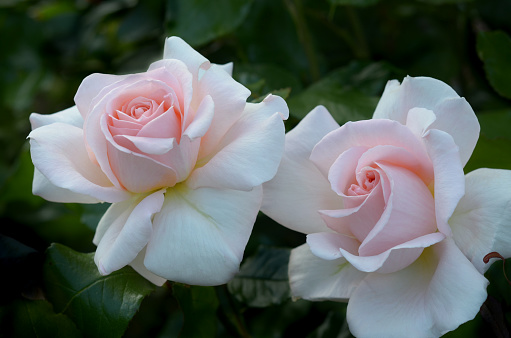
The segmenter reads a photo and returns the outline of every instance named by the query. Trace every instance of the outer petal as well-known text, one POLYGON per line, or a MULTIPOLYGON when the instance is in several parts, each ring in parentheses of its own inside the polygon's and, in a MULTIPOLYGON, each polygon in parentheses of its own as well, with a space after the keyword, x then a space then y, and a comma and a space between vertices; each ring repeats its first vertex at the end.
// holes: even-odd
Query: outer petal
POLYGON ((106 275, 123 267, 133 261, 146 245, 152 233, 152 219, 153 215, 160 211, 163 204, 164 196, 164 190, 160 190, 147 196, 137 196, 132 200, 114 204, 110 207, 100 221, 94 240, 98 245, 95 256, 95 261, 101 274, 106 275))
POLYGON ((52 202, 69 203, 97 203, 102 201, 96 198, 90 196, 77 193, 71 191, 67 189, 60 188, 47 179, 36 167, 34 173, 32 189, 33 194, 41 197, 47 200, 52 202))
POLYGON ((78 110, 76 106, 74 106, 53 114, 45 114, 45 115, 34 113, 30 114, 30 119, 32 130, 33 130, 42 126, 58 122, 72 125, 77 127, 82 128, 83 124, 83 119, 78 110))
POLYGON ((504 258, 511 257, 511 214, 511 171, 507 170, 485 169, 478 169, 466 175, 466 192, 456 208, 449 222, 453 232, 453 238, 460 249, 482 274, 489 268, 490 264, 484 264, 483 257, 487 254, 494 251, 499 252, 504 258))
POLYGON ((342 257, 340 249, 341 247, 350 252, 356 254, 360 243, 355 237, 334 233, 329 233, 323 232, 321 233, 315 233, 307 235, 307 243, 313 255, 324 260, 334 260, 342 257))
POLYGON ((434 186, 435 208, 437 224, 439 231, 449 236, 451 234, 451 230, 447 222, 451 216, 459 201, 465 193, 465 183, 463 169, 459 156, 458 148, 449 134, 439 130, 429 130, 424 137, 429 156, 433 163, 435 177, 434 186))
POLYGON ((425 77, 411 77, 407 76, 400 85, 398 81, 394 80, 388 82, 375 111, 373 115, 373 119, 389 119, 397 121, 402 124, 406 124, 407 115, 410 109, 415 108, 423 108, 435 111, 436 106, 445 99, 459 98, 459 95, 447 84, 437 79, 425 77))
POLYGON ((312 254, 307 244, 304 244, 291 251, 289 266, 289 275, 291 291, 294 298, 303 298, 309 300, 328 300, 345 301, 350 298, 360 282, 367 274, 356 269, 348 263, 345 259, 341 258, 334 260, 324 260, 312 254))
POLYGON ((451 99, 446 99, 439 103, 435 108, 436 120, 431 124, 430 129, 436 129, 444 131, 448 133, 453 137, 454 141, 459 148, 460 157, 463 167, 465 166, 473 152, 479 137, 480 127, 479 123, 475 114, 468 102, 463 98, 453 98, 451 99))
POLYGON ((174 36, 166 39, 164 49, 164 59, 177 59, 183 61, 187 66, 190 71, 194 76, 194 79, 198 77, 199 68, 203 67, 207 69, 210 65, 209 61, 203 56, 195 50, 183 40, 178 37, 174 36))
POLYGON ((91 105, 95 102, 94 98, 103 90, 107 87, 111 85, 124 79, 131 75, 121 75, 123 76, 106 74, 95 73, 88 76, 83 80, 79 87, 75 96, 74 100, 79 111, 84 120, 88 114, 92 107, 91 105))
POLYGON ((238 270, 241 259, 259 209, 262 197, 262 190, 259 186, 248 192, 203 188, 192 190, 188 189, 183 183, 167 191, 162 211, 153 217, 154 230, 147 247, 144 265, 152 272, 169 280, 196 285, 218 285, 223 284, 230 280, 238 270))
MULTIPOLYGON (((222 141, 224 136, 228 131, 245 113, 246 101, 250 94, 248 89, 236 81, 220 67, 211 67, 205 72, 196 86, 194 86, 194 97, 200 100, 209 94, 212 98, 214 103, 214 115, 209 129, 203 139, 199 155, 199 159, 206 157, 211 157, 211 153, 218 150, 218 144, 222 141)), ((200 102, 195 100, 191 103, 198 106, 200 102)))
POLYGON ((184 133, 187 136, 192 140, 205 135, 211 124, 212 120, 214 116, 214 103, 210 95, 206 95, 198 107, 194 120, 191 123, 186 129, 184 133))
MULTIPOLYGON (((194 189, 198 187, 207 187, 224 188, 240 190, 249 190, 273 178, 275 175, 283 153, 285 132, 280 112, 287 116, 288 109, 284 100, 277 96, 268 96, 264 101, 256 105, 248 105, 239 121, 226 133, 218 147, 219 151, 214 154, 210 159, 200 159, 198 163, 199 168, 194 170, 187 181, 188 185, 194 189)), ((202 142, 208 143, 203 137, 202 142)))
POLYGON ((212 67, 218 67, 222 69, 228 74, 231 76, 232 76, 233 70, 233 63, 231 62, 221 65, 217 64, 212 64, 212 67))
POLYGON ((441 233, 437 232, 419 237, 394 247, 380 254, 372 256, 364 256, 354 255, 348 251, 341 247, 340 249, 342 256, 358 269, 362 271, 371 272, 375 271, 381 273, 392 273, 400 270, 412 264, 421 254, 425 248, 433 245, 445 239, 445 235, 441 233))
POLYGON ((329 231, 317 210, 326 209, 334 209, 342 207, 342 199, 331 190, 329 182, 309 159, 312 149, 319 140, 330 131, 339 127, 335 121, 324 107, 319 106, 313 110, 291 131, 286 135, 285 150, 283 158, 276 175, 273 179, 263 185, 264 194, 261 211, 279 223, 291 229, 304 233, 311 233, 325 231, 329 231))
POLYGON ((369 274, 359 285, 352 295, 347 310, 347 318, 350 330, 356 337, 437 337, 456 328, 463 323, 474 318, 487 296, 486 289, 488 282, 474 267, 466 258, 456 246, 449 238, 430 248, 426 249, 418 260, 407 268, 391 274, 369 274))
MULTIPOLYGON (((37 169, 54 185, 60 188, 68 190, 76 194, 90 196, 97 200, 111 202, 118 202, 129 198, 132 194, 114 187, 99 167, 91 162, 86 151, 83 139, 83 130, 74 126, 62 123, 53 123, 36 129, 29 134, 32 160, 37 169)), ((61 202, 72 202, 76 200, 67 200, 61 202)), ((40 190, 40 186, 35 189, 40 190)))
POLYGON ((360 271, 369 272, 391 273, 397 271, 406 267, 413 263, 421 254, 425 248, 433 245, 443 240, 446 236, 438 232, 431 234, 425 235, 396 246, 380 254, 371 256, 362 256, 357 253, 360 242, 355 238, 339 234, 325 233, 316 233, 307 235, 307 241, 313 254, 323 259, 330 260, 343 257, 360 271))
POLYGON ((436 120, 430 125, 429 129, 438 129, 444 131, 452 136, 456 144, 460 149, 460 155, 463 167, 466 164, 475 147, 479 134, 480 127, 475 114, 470 106, 464 98, 460 98, 458 94, 448 85, 441 81, 432 78, 422 77, 413 78, 411 77, 406 77, 401 85, 395 80, 389 82, 386 87, 373 116, 373 119, 379 119, 383 118, 397 121, 406 125, 407 116, 411 108, 424 108, 433 111, 436 116, 436 120))
POLYGON ((145 278, 154 284, 158 286, 162 286, 167 280, 166 279, 156 275, 151 272, 145 267, 144 262, 146 249, 145 247, 129 265, 136 271, 145 278))

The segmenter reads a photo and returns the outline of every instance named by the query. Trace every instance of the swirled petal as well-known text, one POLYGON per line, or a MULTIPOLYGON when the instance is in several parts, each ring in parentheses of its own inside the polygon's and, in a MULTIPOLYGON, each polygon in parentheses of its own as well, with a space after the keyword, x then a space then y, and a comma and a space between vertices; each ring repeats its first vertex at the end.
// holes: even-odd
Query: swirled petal
MULTIPOLYGON (((247 191, 269 180, 274 177, 280 162, 284 148, 284 125, 280 113, 287 114, 289 110, 284 100, 277 96, 269 96, 259 104, 248 104, 240 119, 229 129, 218 146, 218 151, 208 159, 199 159, 197 166, 186 182, 191 188, 206 187, 211 187, 243 190, 247 191)), ((202 142, 207 142, 203 137, 202 142)))
POLYGON ((153 218, 154 229, 148 244, 144 264, 152 273, 173 281, 196 285, 217 285, 224 284, 234 276, 238 271, 245 247, 249 237, 260 206, 262 195, 262 187, 257 187, 248 192, 207 188, 201 188, 194 190, 188 188, 183 184, 167 190, 162 210, 153 218))
POLYGON ((132 200, 112 204, 99 222, 98 227, 94 240, 98 247, 95 254, 95 262, 98 267, 101 274, 107 275, 129 264, 133 261, 146 245, 150 238, 152 233, 152 217, 161 210, 163 203, 165 190, 161 190, 148 195, 135 196, 132 200))
POLYGON ((491 252, 497 252, 505 258, 511 257, 511 210, 511 170, 488 169, 484 168, 473 171, 465 176, 466 192, 459 202, 449 222, 453 232, 453 239, 464 254, 482 274, 492 265, 483 263, 484 256, 491 252))
POLYGON ((369 274, 352 294, 348 304, 347 317, 350 330, 357 337, 405 338, 412 337, 437 337, 457 328, 461 324, 474 318, 487 296, 486 289, 488 282, 475 268, 461 252, 450 238, 426 249, 419 259, 405 269, 391 274, 369 274))
MULTIPOLYGON (((29 135, 31 146, 31 157, 35 166, 51 183, 59 188, 65 189, 77 194, 86 195, 101 201, 118 202, 129 198, 131 194, 114 186, 97 165, 90 161, 83 140, 83 130, 72 125, 56 122, 33 130, 29 135)), ((41 186, 35 188, 40 191, 41 186)))
POLYGON ((291 251, 289 266, 289 277, 291 290, 293 298, 301 298, 309 300, 328 300, 345 301, 350 298, 360 282, 367 274, 356 269, 348 263, 345 259, 341 258, 333 260, 324 260, 312 254, 307 244, 304 244, 291 251))
POLYGON ((33 130, 42 126, 58 122, 67 124, 82 128, 83 124, 83 119, 78 110, 76 106, 71 107, 56 113, 52 114, 42 114, 32 113, 30 116, 30 121, 32 129, 33 130))
POLYGON ((333 209, 342 207, 342 200, 336 193, 331 190, 329 182, 309 159, 313 147, 322 137, 339 126, 324 107, 319 106, 314 109, 292 130, 286 134, 284 154, 276 175, 272 180, 263 184, 264 195, 261 211, 279 223, 293 230, 305 233, 311 233, 325 231, 329 231, 318 212, 322 209, 333 209))

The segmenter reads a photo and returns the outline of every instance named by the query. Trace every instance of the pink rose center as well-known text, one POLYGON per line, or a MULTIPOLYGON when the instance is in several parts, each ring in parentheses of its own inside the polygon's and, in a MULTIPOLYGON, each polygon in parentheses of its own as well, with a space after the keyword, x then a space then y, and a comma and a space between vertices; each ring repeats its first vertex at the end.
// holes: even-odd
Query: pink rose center
POLYGON ((361 171, 357 173, 356 178, 357 183, 350 186, 347 192, 347 196, 356 196, 365 195, 369 194, 380 181, 380 176, 378 172, 374 168, 370 167, 364 167, 361 171))
POLYGON ((163 137, 167 138, 172 137, 179 139, 181 134, 176 130, 171 136, 163 126, 157 124, 167 120, 162 116, 172 114, 171 118, 176 125, 181 125, 181 113, 179 108, 175 107, 172 101, 171 95, 166 95, 160 100, 143 97, 138 97, 130 100, 120 107, 108 113, 107 119, 109 130, 113 136, 120 135, 156 137, 163 137))

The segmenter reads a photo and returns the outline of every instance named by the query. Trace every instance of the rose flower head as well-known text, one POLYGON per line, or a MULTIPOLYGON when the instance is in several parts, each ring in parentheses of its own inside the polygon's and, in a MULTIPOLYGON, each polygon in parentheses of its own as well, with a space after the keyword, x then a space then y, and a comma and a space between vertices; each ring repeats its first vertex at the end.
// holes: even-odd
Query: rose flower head
POLYGON ((489 266, 482 261, 486 254, 495 251, 507 258, 511 255, 511 170, 478 169, 465 176, 463 170, 475 147, 480 129, 478 121, 470 105, 445 83, 431 78, 407 78, 401 84, 396 80, 388 82, 372 120, 349 122, 340 127, 324 107, 316 107, 287 135, 283 159, 276 177, 263 185, 264 193, 262 211, 286 227, 307 234, 306 244, 292 250, 289 267, 290 284, 293 297, 311 300, 329 300, 348 301, 347 319, 351 332, 358 337, 435 337, 455 329, 461 324, 474 318, 487 296, 486 289, 488 282, 483 274, 489 266))
POLYGON ((112 204, 99 222, 94 239, 97 249, 94 259, 100 272, 105 275, 129 265, 157 285, 169 280, 198 285, 216 285, 226 283, 237 271, 262 200, 262 183, 272 178, 276 173, 284 147, 284 120, 289 114, 284 99, 269 94, 261 103, 245 103, 250 91, 232 78, 232 64, 222 65, 212 64, 178 37, 166 39, 163 59, 151 64, 147 72, 127 75, 93 74, 84 79, 75 96, 76 106, 51 115, 31 114, 32 131, 30 135, 31 155, 35 168, 33 192, 49 201, 87 203, 108 202, 112 204))

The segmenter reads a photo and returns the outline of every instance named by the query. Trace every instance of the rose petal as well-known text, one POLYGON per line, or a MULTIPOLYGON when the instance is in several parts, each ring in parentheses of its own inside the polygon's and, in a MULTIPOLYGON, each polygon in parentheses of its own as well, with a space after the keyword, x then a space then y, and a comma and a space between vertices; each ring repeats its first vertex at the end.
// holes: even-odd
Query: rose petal
POLYGON ((170 151, 174 146, 176 142, 175 138, 158 138, 144 137, 125 135, 117 135, 112 139, 118 144, 133 151, 134 147, 143 153, 153 155, 161 155, 166 153, 170 151))
MULTIPOLYGON (((395 246, 413 239, 436 231, 435 204, 434 198, 428 188, 421 179, 407 169, 389 164, 377 163, 384 172, 390 182, 391 190, 389 199, 382 214, 380 219, 364 239, 360 248, 360 255, 366 256, 377 255, 395 246)), ((357 227, 363 227, 363 224, 357 223, 351 223, 353 233, 357 227)))
POLYGON ((162 286, 167 280, 166 279, 156 275, 148 270, 145 266, 144 263, 146 248, 145 248, 141 251, 140 251, 136 258, 129 264, 135 271, 154 284, 158 286, 162 286))
MULTIPOLYGON (((65 189, 77 194, 90 196, 98 200, 110 202, 118 202, 129 198, 132 194, 114 187, 99 167, 90 161, 83 140, 83 130, 71 125, 57 122, 33 130, 28 137, 30 138, 32 160, 35 166, 51 183, 59 188, 65 189)), ((41 186, 38 186, 36 190, 40 190, 41 186)))
MULTIPOLYGON (((153 138, 175 138, 179 143, 181 136, 181 123, 180 119, 175 112, 171 107, 167 112, 151 120, 146 124, 137 132, 136 136, 142 137, 153 138)), ((110 126, 110 131, 112 128, 110 126)))
POLYGON ((437 232, 422 236, 396 246, 380 254, 371 256, 361 256, 353 254, 341 247, 339 248, 343 257, 359 270, 367 272, 392 273, 398 271, 412 264, 421 254, 425 248, 433 245, 443 240, 446 236, 441 233, 437 232))
POLYGON ((427 168, 428 155, 422 142, 406 127, 394 121, 381 119, 382 120, 367 120, 347 123, 326 135, 314 148, 310 158, 326 176, 332 165, 340 155, 349 148, 361 146, 362 147, 371 148, 376 146, 387 145, 403 148, 415 156, 421 167, 427 168))
POLYGON ((238 270, 241 259, 259 209, 262 197, 262 190, 259 186, 248 192, 202 188, 192 191, 183 184, 167 190, 163 207, 153 220, 154 228, 152 236, 148 244, 144 264, 151 272, 173 281, 196 285, 220 285, 231 279, 238 270))
MULTIPOLYGON (((193 75, 189 68, 187 68, 186 60, 165 60, 167 59, 155 62, 149 67, 148 72, 150 72, 160 69, 157 74, 156 78, 167 83, 170 87, 174 89, 179 103, 178 110, 183 113, 183 121, 187 121, 188 119, 190 104, 191 106, 194 93, 194 88, 196 88, 196 83, 195 85, 193 75)), ((196 106, 191 108, 196 109, 196 106)))
POLYGON ((197 156, 201 142, 200 138, 192 140, 186 135, 184 135, 181 140, 180 144, 164 155, 153 156, 154 159, 172 168, 177 173, 177 182, 180 182, 186 179, 192 171, 196 164, 197 156))
POLYGON ((161 188, 174 186, 178 181, 177 173, 174 169, 156 161, 144 155, 138 154, 118 145, 111 140, 107 146, 109 164, 112 171, 124 188, 131 192, 138 193, 143 193, 161 188))
POLYGON ((357 170, 356 169, 358 165, 360 157, 367 151, 367 147, 354 146, 341 153, 339 157, 332 164, 328 171, 328 179, 331 185, 331 189, 339 195, 344 197, 351 184, 355 183, 357 170))
POLYGON ((74 100, 79 111, 84 121, 95 104, 94 98, 103 90, 113 84, 121 81, 129 77, 131 75, 122 75, 124 76, 104 74, 95 73, 88 76, 83 80, 78 89, 75 95, 74 100))
POLYGON ((448 221, 457 205, 459 201, 465 193, 465 182, 463 170, 459 155, 458 148, 449 134, 439 130, 434 129, 428 131, 424 137, 425 143, 427 147, 429 155, 433 163, 435 177, 434 186, 435 205, 437 224, 439 231, 447 235, 451 235, 451 230, 448 224, 448 221))
POLYGON ((205 72, 195 89, 195 99, 191 104, 198 107, 204 97, 208 95, 212 97, 214 104, 214 115, 207 133, 204 135, 199 156, 201 158, 208 156, 211 157, 211 153, 218 149, 218 145, 228 131, 236 121, 238 121, 244 112, 246 101, 251 92, 248 89, 236 81, 223 70, 217 67, 212 67, 205 72))
POLYGON ((463 98, 454 98, 450 99, 446 99, 441 102, 435 107, 436 121, 432 123, 429 129, 438 129, 446 132, 452 136, 455 143, 459 148, 459 154, 462 164, 462 168, 467 163, 475 147, 479 136, 480 126, 475 114, 468 102, 463 98))
POLYGON ((225 71, 228 75, 232 76, 233 70, 233 63, 231 62, 221 65, 219 64, 212 64, 211 67, 218 67, 225 71))
POLYGON ((430 110, 422 108, 412 108, 408 113, 406 121, 406 125, 420 140, 429 128, 436 120, 436 116, 434 112, 430 110))
POLYGON ((32 188, 33 194, 41 197, 47 200, 52 202, 69 203, 98 203, 103 201, 96 198, 90 196, 77 193, 71 191, 66 189, 61 188, 55 185, 50 181, 35 167, 32 188))
POLYGON ((188 126, 184 132, 184 135, 188 136, 192 140, 204 136, 209 129, 214 116, 214 110, 215 106, 211 96, 206 95, 200 104, 195 115, 193 122, 188 126))
POLYGON ((261 211, 279 223, 293 230, 305 233, 328 231, 328 229, 317 211, 323 209, 333 209, 342 207, 342 199, 331 190, 326 177, 322 175, 313 163, 308 159, 315 144, 325 135, 339 126, 324 107, 319 106, 314 109, 291 131, 286 134, 285 152, 276 175, 272 180, 263 184, 264 194, 261 211))
POLYGON ((307 244, 304 244, 292 250, 289 263, 289 276, 291 291, 294 298, 303 298, 309 300, 328 300, 345 301, 350 298, 360 282, 367 274, 359 271, 349 264, 345 259, 341 258, 329 261, 319 258, 312 254, 307 244))
POLYGON ((198 72, 201 67, 209 68, 209 61, 179 37, 174 36, 166 39, 164 49, 164 59, 177 59, 185 63, 187 67, 191 73, 196 79, 198 76, 198 72))
POLYGON ((347 317, 350 330, 356 337, 438 337, 449 331, 456 329, 461 324, 474 318, 487 296, 486 291, 487 281, 464 256, 449 238, 432 247, 425 250, 423 254, 416 262, 405 269, 391 274, 369 274, 359 285, 352 295, 348 304, 347 317))
POLYGON ((360 246, 360 242, 355 238, 335 233, 316 233, 307 235, 307 242, 313 255, 314 255, 324 260, 334 260, 342 257, 340 249, 341 247, 346 250, 356 255, 360 246))
POLYGON ((76 106, 74 106, 53 114, 45 114, 45 115, 34 113, 30 114, 30 121, 32 130, 49 124, 58 122, 67 124, 82 128, 83 124, 83 119, 78 110, 76 106))
POLYGON ((340 234, 355 236, 361 243, 365 239, 382 217, 382 215, 386 207, 385 198, 384 200, 382 185, 378 184, 371 192, 368 196, 364 196, 362 203, 358 205, 347 205, 346 202, 353 203, 344 199, 345 209, 335 210, 321 210, 320 213, 328 227, 340 234))
MULTIPOLYGON (((258 104, 249 104, 241 117, 231 129, 224 135, 216 153, 209 159, 200 159, 196 168, 187 180, 187 184, 194 189, 198 187, 213 187, 242 190, 249 190, 273 178, 280 162, 284 148, 284 126, 279 112, 287 113, 287 106, 284 100, 277 96, 270 96, 258 104)), ((201 142, 201 147, 203 142, 208 142, 203 138, 201 142)))
MULTIPOLYGON (((167 84, 162 81, 153 79, 159 77, 172 77, 171 74, 161 69, 158 69, 143 75, 131 75, 135 82, 117 86, 111 89, 106 93, 102 94, 98 94, 98 101, 88 115, 84 123, 84 129, 86 142, 90 150, 90 157, 95 159, 108 178, 115 186, 119 187, 123 186, 128 189, 126 184, 133 185, 129 182, 120 183, 119 178, 114 172, 111 157, 115 155, 115 161, 119 161, 121 157, 126 158, 122 154, 116 155, 117 152, 113 153, 113 147, 117 147, 112 137, 108 128, 105 113, 119 108, 126 103, 122 100, 128 100, 135 97, 144 96, 151 98, 157 98, 162 99, 169 92, 170 88, 167 84)), ((161 180, 161 174, 169 176, 168 170, 160 168, 154 170, 160 172, 155 181, 161 180)), ((148 167, 154 166, 149 161, 143 160, 143 166, 148 167)), ((124 160, 131 161, 130 166, 140 161, 135 157, 133 160, 126 159, 124 160)), ((134 184, 138 189, 148 184, 134 184)), ((163 186, 153 186, 149 189, 157 189, 163 186)), ((148 190, 133 190, 133 192, 144 192, 148 190)), ((136 170, 133 167, 130 171, 136 170)))
POLYGON ((436 112, 436 106, 446 99, 459 98, 459 96, 452 88, 442 81, 433 78, 425 77, 413 77, 407 76, 403 81, 401 85, 395 80, 389 81, 375 110, 373 115, 373 119, 390 119, 405 124, 409 110, 413 108, 424 108, 436 112))
POLYGON ((98 247, 95 254, 95 262, 98 267, 101 274, 107 275, 114 271, 118 270, 132 262, 146 245, 149 240, 152 233, 152 217, 161 210, 163 203, 165 190, 160 190, 149 195, 136 196, 132 200, 119 203, 112 204, 100 221, 98 225, 98 231, 93 242, 98 243, 98 247))
POLYGON ((363 167, 370 166, 374 166, 374 163, 381 161, 408 169, 422 179, 423 182, 427 185, 433 182, 434 174, 432 163, 427 158, 419 160, 414 154, 403 148, 390 145, 382 145, 380 146, 375 146, 369 149, 360 157, 356 170, 358 173, 363 167))
POLYGON ((506 258, 511 257, 511 216, 511 171, 507 170, 487 169, 478 169, 465 176, 466 192, 459 202, 449 222, 453 232, 453 238, 460 249, 482 274, 489 268, 491 264, 484 264, 483 259, 486 254, 496 251, 506 258))
POLYGON ((425 108, 435 113, 436 119, 429 127, 429 129, 438 129, 444 131, 452 136, 456 145, 460 148, 460 156, 463 167, 472 153, 478 138, 480 128, 475 114, 469 104, 462 98, 449 86, 440 80, 424 77, 406 77, 401 85, 395 79, 387 85, 375 111, 373 119, 390 119, 406 124, 409 112, 412 108, 425 108))

